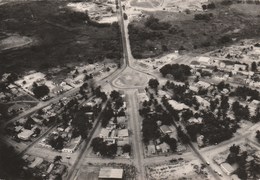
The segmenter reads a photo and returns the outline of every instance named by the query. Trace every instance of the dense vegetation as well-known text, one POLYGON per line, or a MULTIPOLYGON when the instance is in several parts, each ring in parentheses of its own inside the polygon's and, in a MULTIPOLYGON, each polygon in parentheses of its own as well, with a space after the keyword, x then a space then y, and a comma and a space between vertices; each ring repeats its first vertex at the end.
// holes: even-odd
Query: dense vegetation
MULTIPOLYGON (((233 4, 233 0, 230 4, 224 5, 220 3, 222 2, 210 3, 202 7, 206 11, 198 12, 187 11, 176 13, 163 11, 154 13, 150 12, 145 12, 146 17, 138 21, 134 21, 129 24, 129 30, 130 40, 133 56, 138 59, 158 56, 168 52, 174 52, 175 50, 201 53, 216 49, 233 42, 234 39, 238 40, 242 39, 258 37, 260 33, 259 29, 260 29, 259 17, 256 15, 249 15, 243 12, 239 11, 239 8, 230 8, 230 5, 233 4), (239 28, 239 33, 234 31, 239 28)), ((250 12, 250 9, 246 10, 250 12)))
POLYGON ((22 174, 23 170, 22 168, 25 163, 18 155, 17 152, 15 152, 14 148, 10 147, 9 147, 1 142, 0 143, 0 178, 3 179, 14 179, 18 178, 22 174))
POLYGON ((165 77, 166 75, 170 75, 173 76, 174 79, 178 81, 184 81, 188 78, 187 77, 191 75, 191 70, 190 72, 191 68, 189 66, 181 64, 167 64, 163 66, 160 70, 161 74, 165 77))
POLYGON ((0 6, 0 21, 1 19, 0 30, 4 36, 0 36, 0 39, 8 37, 5 33, 14 34, 18 34, 22 36, 26 36, 34 40, 33 46, 13 50, 11 49, 0 52, 1 65, 0 68, 0 75, 7 71, 12 72, 22 72, 26 70, 36 69, 37 70, 44 70, 50 67, 59 65, 63 66, 69 63, 87 62, 92 63, 98 61, 102 61, 105 57, 120 61, 122 50, 121 46, 120 31, 117 23, 109 24, 99 24, 90 20, 87 14, 72 11, 66 7, 66 2, 53 2, 49 1, 33 2, 27 1, 29 2, 15 3, 10 3, 0 6))

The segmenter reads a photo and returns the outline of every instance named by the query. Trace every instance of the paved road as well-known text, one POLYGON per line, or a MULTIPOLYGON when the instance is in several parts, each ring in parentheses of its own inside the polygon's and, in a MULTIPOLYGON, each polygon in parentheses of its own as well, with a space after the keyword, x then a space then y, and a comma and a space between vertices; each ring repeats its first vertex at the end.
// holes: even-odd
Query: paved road
MULTIPOLYGON (((72 167, 69 172, 67 179, 75 179, 75 176, 76 178, 78 173, 80 169, 80 168, 83 163, 85 159, 84 156, 87 152, 87 151, 91 144, 91 140, 93 139, 93 135, 96 130, 97 130, 98 126, 100 126, 101 116, 102 113, 100 113, 98 117, 96 119, 95 124, 94 124, 92 129, 87 138, 83 143, 83 147, 82 147, 81 151, 72 167)), ((106 102, 103 106, 101 112, 103 111, 106 106, 108 101, 106 101, 106 102)))
POLYGON ((128 122, 129 120, 130 127, 132 131, 132 140, 134 159, 134 164, 137 169, 138 173, 137 175, 137 179, 144 180, 146 179, 144 163, 144 149, 142 141, 142 136, 140 126, 141 128, 141 123, 139 115, 139 104, 137 98, 137 90, 126 90, 125 93, 127 97, 128 103, 128 109, 129 117, 128 122))

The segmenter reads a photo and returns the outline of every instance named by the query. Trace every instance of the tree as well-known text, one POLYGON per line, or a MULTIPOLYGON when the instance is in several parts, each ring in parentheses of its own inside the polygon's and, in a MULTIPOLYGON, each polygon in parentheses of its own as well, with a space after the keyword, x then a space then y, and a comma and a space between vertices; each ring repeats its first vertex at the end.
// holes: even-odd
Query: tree
POLYGON ((229 107, 229 104, 228 100, 229 100, 228 96, 226 96, 222 95, 221 98, 221 102, 220 107, 223 111, 224 109, 224 112, 228 112, 227 111, 229 107))
POLYGON ((49 142, 49 143, 52 147, 53 148, 56 150, 62 150, 64 146, 64 139, 60 136, 56 137, 58 138, 52 138, 49 142))
POLYGON ((258 129, 256 132, 256 136, 255 136, 259 143, 260 143, 260 131, 258 129))
POLYGON ((127 20, 128 18, 127 14, 125 13, 123 14, 124 20, 127 20))
POLYGON ((108 155, 106 156, 112 157, 116 155, 117 151, 117 144, 110 144, 112 145, 107 145, 106 148, 106 154, 104 155, 108 155))
POLYGON ((102 138, 97 137, 93 139, 91 143, 91 145, 93 148, 93 150, 95 153, 100 152, 101 149, 103 144, 104 143, 102 138))
POLYGON ((172 151, 176 151, 177 147, 177 143, 176 139, 168 137, 170 136, 168 135, 166 135, 163 139, 163 141, 169 145, 172 151))
POLYGON ((207 5, 203 4, 205 5, 202 5, 202 9, 205 10, 207 9, 207 5))
POLYGON ((240 147, 237 145, 233 144, 229 149, 230 153, 232 153, 236 155, 237 157, 240 151, 240 147))
POLYGON ((123 152, 126 153, 131 153, 131 146, 132 145, 126 144, 122 147, 123 152))
POLYGON ((53 162, 55 163, 53 164, 60 163, 62 159, 62 156, 58 156, 60 155, 56 156, 55 155, 53 162))
POLYGON ((183 112, 182 115, 182 119, 185 121, 189 120, 192 116, 193 118, 193 112, 191 110, 187 110, 183 112))
POLYGON ((229 43, 233 40, 227 35, 222 36, 219 40, 219 43, 224 44, 229 43))
POLYGON ((229 86, 229 84, 225 84, 224 80, 223 82, 222 80, 217 86, 218 90, 221 91, 225 88, 228 89, 229 89, 230 84, 229 86))
POLYGON ((252 61, 251 67, 251 71, 255 71, 253 72, 257 71, 257 65, 255 61, 253 63, 252 61))
POLYGON ((207 8, 210 9, 215 9, 216 7, 214 3, 213 2, 209 4, 208 4, 207 8))
POLYGON ((32 91, 37 98, 41 98, 49 94, 50 90, 48 87, 49 86, 43 85, 38 86, 36 83, 33 85, 33 87, 32 91))
POLYGON ((88 135, 88 131, 91 127, 90 123, 88 122, 90 121, 86 121, 87 117, 87 116, 82 109, 81 111, 77 112, 74 116, 73 120, 72 120, 71 124, 74 129, 74 131, 78 132, 78 133, 84 140, 88 135))
POLYGON ((167 64, 163 66, 160 70, 160 72, 164 78, 167 75, 172 75, 175 80, 180 81, 184 81, 188 78, 187 77, 191 75, 191 70, 190 72, 191 68, 189 66, 181 64, 167 64))
POLYGON ((118 91, 114 90, 113 90, 110 95, 110 97, 114 100, 120 97, 120 93, 118 91))
POLYGON ((150 79, 148 83, 151 88, 156 89, 158 88, 159 84, 158 80, 156 79, 150 79))

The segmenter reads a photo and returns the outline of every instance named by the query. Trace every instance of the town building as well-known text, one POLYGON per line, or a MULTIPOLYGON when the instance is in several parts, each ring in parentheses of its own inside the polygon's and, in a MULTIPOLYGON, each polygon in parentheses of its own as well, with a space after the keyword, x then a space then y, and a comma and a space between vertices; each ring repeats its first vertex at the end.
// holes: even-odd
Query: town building
POLYGON ((123 169, 107 168, 101 168, 99 174, 98 178, 101 179, 123 179, 123 169))
POLYGON ((223 171, 229 176, 233 173, 234 173, 234 172, 236 169, 232 167, 229 163, 222 163, 220 166, 223 171))
POLYGON ((22 140, 26 141, 30 139, 30 138, 34 133, 34 131, 25 129, 23 129, 23 131, 18 134, 17 137, 22 140))
POLYGON ((167 134, 171 134, 172 132, 172 131, 169 126, 165 125, 164 125, 160 126, 161 133, 162 132, 165 136, 167 134))
POLYGON ((190 108, 186 105, 182 103, 180 103, 174 100, 169 100, 168 102, 172 107, 173 109, 178 110, 180 111, 185 109, 189 109, 190 108))

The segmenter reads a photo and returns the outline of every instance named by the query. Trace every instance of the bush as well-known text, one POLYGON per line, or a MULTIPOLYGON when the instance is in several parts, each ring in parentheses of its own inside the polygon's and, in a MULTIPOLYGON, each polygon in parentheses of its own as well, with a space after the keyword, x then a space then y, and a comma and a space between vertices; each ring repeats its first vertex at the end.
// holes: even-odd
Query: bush
POLYGON ((213 16, 213 14, 212 13, 208 13, 206 14, 195 14, 194 17, 195 20, 204 20, 209 21, 213 16))
POLYGON ((159 19, 154 17, 155 16, 150 16, 145 23, 145 26, 153 30, 167 30, 172 26, 168 23, 164 22, 160 22, 159 19))

